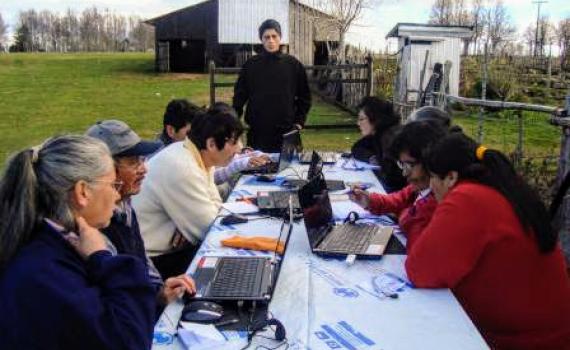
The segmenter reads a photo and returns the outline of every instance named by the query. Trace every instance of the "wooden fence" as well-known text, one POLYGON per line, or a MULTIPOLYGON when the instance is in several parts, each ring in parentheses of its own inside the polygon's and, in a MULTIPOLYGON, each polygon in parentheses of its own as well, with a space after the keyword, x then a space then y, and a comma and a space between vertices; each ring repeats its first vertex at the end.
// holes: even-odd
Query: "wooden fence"
MULTIPOLYGON (((373 91, 373 62, 371 58, 367 58, 364 63, 357 63, 337 65, 323 65, 305 66, 311 90, 326 101, 335 105, 355 115, 357 114, 357 107, 361 100, 366 96, 370 96, 373 91)), ((210 83, 210 106, 216 102, 217 94, 217 90, 221 88, 233 88, 236 80, 230 81, 226 78, 219 80, 217 75, 238 75, 242 68, 216 67, 214 62, 210 61, 209 67, 210 83)), ((324 125, 320 124, 317 128, 340 128, 353 127, 353 124, 328 124, 324 125)), ((307 125, 307 128, 313 128, 317 126, 307 125)))

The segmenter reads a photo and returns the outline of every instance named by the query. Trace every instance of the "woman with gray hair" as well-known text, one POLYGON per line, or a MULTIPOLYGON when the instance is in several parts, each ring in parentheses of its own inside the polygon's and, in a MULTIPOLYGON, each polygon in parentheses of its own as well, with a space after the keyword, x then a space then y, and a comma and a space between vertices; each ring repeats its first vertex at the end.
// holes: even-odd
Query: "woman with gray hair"
POLYGON ((21 151, 11 158, 0 181, 0 301, 0 343, 4 348, 17 349, 150 349, 155 308, 155 292, 143 262, 132 256, 114 256, 108 251, 105 239, 98 230, 109 224, 121 183, 116 181, 114 165, 107 146, 99 140, 85 136, 62 136, 47 140, 44 144, 21 151))

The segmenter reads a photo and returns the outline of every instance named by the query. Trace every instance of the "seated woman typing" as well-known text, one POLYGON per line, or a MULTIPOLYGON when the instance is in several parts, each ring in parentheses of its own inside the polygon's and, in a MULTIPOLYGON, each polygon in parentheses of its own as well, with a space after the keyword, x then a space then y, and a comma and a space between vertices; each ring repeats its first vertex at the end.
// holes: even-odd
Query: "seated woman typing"
POLYGON ((0 298, 0 344, 7 349, 150 349, 153 330, 156 296, 143 260, 127 255, 114 256, 108 251, 105 239, 98 230, 108 225, 119 196, 114 165, 108 147, 100 141, 86 136, 63 136, 50 139, 40 146, 17 153, 8 163, 0 183, 0 298))
POLYGON ((421 232, 429 222, 437 204, 429 186, 429 175, 424 167, 424 160, 422 154, 431 144, 445 135, 445 129, 432 123, 424 122, 414 122, 408 124, 396 135, 391 148, 394 157, 398 158, 398 164, 408 183, 406 187, 399 191, 384 195, 371 193, 355 188, 350 198, 363 207, 378 215, 391 213, 397 215, 399 224, 407 236, 407 246, 409 250, 421 232))
POLYGON ((547 212, 539 197, 514 170, 507 158, 498 151, 488 150, 461 133, 453 133, 436 143, 427 158, 426 165, 431 174, 430 185, 439 203, 430 222, 408 253, 406 268, 410 280, 419 288, 450 288, 491 347, 499 349, 568 349, 570 345, 570 282, 566 275, 564 259, 555 234, 551 228, 547 212))
POLYGON ((381 171, 377 174, 384 185, 388 192, 396 191, 405 186, 405 180, 396 165, 394 160, 388 152, 389 147, 393 139, 400 127, 400 116, 394 112, 394 107, 390 102, 374 97, 365 97, 359 106, 359 111, 357 124, 360 130, 362 137, 352 147, 351 152, 353 157, 358 160, 381 166, 381 171))

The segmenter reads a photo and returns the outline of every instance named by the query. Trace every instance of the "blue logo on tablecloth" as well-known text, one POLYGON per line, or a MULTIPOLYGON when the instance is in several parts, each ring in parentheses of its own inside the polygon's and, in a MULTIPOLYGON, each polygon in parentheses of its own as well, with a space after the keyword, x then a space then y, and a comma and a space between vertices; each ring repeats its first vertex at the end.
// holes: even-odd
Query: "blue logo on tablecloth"
POLYGON ((160 345, 169 345, 173 343, 174 338, 172 334, 165 332, 154 332, 153 340, 153 344, 160 345))
POLYGON ((355 298, 359 296, 359 294, 356 290, 349 288, 334 288, 333 291, 336 295, 347 298, 355 298))

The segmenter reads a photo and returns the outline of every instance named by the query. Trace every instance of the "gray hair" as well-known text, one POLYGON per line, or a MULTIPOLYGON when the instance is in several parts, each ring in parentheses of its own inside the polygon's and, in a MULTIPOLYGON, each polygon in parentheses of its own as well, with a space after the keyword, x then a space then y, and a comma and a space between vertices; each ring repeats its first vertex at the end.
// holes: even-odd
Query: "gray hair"
POLYGON ((89 183, 104 175, 112 169, 113 165, 108 147, 101 141, 88 136, 74 135, 66 135, 49 139, 41 145, 21 151, 10 158, 0 182, 0 219, 2 223, 0 230, 0 270, 16 254, 19 249, 33 238, 33 231, 44 218, 49 218, 64 226, 68 230, 75 230, 75 222, 69 199, 69 192, 79 180, 83 180, 89 183))
POLYGON ((423 121, 433 121, 437 123, 441 126, 449 128, 451 123, 451 117, 448 113, 441 109, 437 107, 433 106, 424 106, 411 113, 406 122, 423 121))

